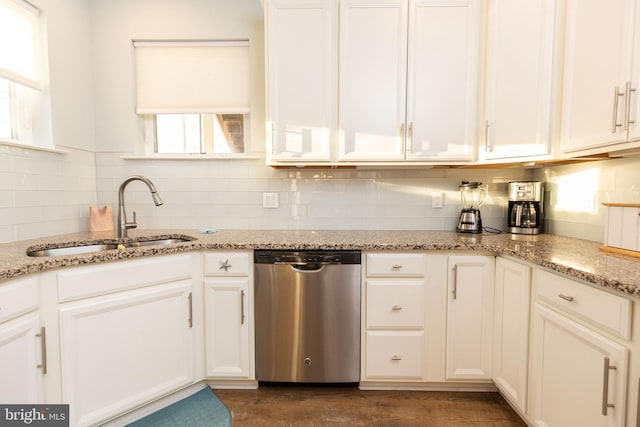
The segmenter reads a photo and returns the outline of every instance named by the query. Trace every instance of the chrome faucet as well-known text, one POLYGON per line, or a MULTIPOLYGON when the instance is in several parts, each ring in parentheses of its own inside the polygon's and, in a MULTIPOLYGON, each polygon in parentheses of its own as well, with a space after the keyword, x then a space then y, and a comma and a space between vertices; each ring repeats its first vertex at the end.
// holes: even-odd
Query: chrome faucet
POLYGON ((137 180, 144 182, 149 187, 155 207, 163 204, 163 201, 156 191, 154 184, 146 177, 138 175, 134 175, 127 178, 123 181, 119 188, 118 201, 118 226, 117 230, 119 238, 126 238, 128 229, 137 227, 135 210, 133 213, 133 222, 127 222, 124 198, 124 191, 126 186, 131 182, 137 180))

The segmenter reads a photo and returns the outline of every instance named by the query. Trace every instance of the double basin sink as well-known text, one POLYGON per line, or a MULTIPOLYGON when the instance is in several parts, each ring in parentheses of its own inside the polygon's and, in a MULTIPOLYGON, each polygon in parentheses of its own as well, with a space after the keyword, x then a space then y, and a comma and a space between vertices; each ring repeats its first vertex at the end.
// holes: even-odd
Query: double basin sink
POLYGON ((62 256, 79 255, 88 254, 111 250, 122 250, 130 248, 153 246, 164 246, 191 241, 195 239, 183 237, 170 237, 156 238, 150 237, 148 238, 142 238, 134 240, 129 240, 122 242, 111 242, 113 241, 71 245, 68 246, 63 244, 57 247, 47 248, 41 249, 36 247, 27 249, 27 255, 31 257, 39 257, 62 256))

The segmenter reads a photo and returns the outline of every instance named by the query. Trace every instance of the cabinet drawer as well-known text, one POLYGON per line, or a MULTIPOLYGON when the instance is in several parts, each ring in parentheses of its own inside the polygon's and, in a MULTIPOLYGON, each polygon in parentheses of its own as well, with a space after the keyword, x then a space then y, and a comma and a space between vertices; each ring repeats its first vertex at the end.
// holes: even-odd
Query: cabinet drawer
POLYGON ((63 302, 95 296, 108 294, 157 284, 166 283, 192 277, 192 256, 188 254, 182 254, 141 259, 101 265, 84 267, 58 272, 58 301, 63 302))
POLYGON ((425 306, 425 280, 408 279, 386 280, 374 279, 366 281, 366 327, 377 329, 396 329, 407 328, 420 329, 424 328, 425 306))
POLYGON ((595 289, 566 278, 538 269, 535 274, 536 296, 540 299, 554 306, 559 307, 576 316, 619 337, 629 340, 631 331, 631 301, 606 292, 595 289))
POLYGON ((366 349, 365 376, 369 379, 377 378, 392 379, 421 379, 423 375, 423 359, 424 337, 422 331, 404 331, 390 332, 368 331, 366 335, 366 349))
POLYGON ((16 317, 27 312, 37 309, 39 305, 38 284, 38 278, 34 276, 26 278, 12 280, 0 285, 0 323, 16 317))
POLYGON ((250 252, 209 252, 204 254, 204 269, 205 275, 218 276, 249 276, 250 260, 250 252))
POLYGON ((372 253, 366 255, 366 273, 368 277, 385 276, 395 277, 408 276, 414 276, 421 277, 425 275, 426 256, 424 254, 372 253))

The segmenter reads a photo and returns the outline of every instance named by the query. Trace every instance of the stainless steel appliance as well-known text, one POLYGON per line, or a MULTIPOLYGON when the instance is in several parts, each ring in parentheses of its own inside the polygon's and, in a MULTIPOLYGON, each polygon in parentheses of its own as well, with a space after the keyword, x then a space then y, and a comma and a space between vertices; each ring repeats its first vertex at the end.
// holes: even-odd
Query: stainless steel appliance
POLYGON ((462 181, 460 187, 462 206, 462 210, 459 219, 458 225, 456 230, 459 232, 468 233, 481 233, 483 228, 479 208, 484 202, 487 190, 481 186, 483 182, 474 182, 462 181))
POLYGON ((525 182, 513 182, 509 183, 508 222, 508 232, 515 234, 539 234, 543 232, 544 228, 544 220, 543 203, 544 187, 543 183, 534 181, 529 181, 525 182))
POLYGON ((360 380, 360 297, 361 255, 359 251, 287 251, 259 250, 254 253, 256 360, 256 376, 258 381, 267 382, 336 383, 354 383, 360 380))

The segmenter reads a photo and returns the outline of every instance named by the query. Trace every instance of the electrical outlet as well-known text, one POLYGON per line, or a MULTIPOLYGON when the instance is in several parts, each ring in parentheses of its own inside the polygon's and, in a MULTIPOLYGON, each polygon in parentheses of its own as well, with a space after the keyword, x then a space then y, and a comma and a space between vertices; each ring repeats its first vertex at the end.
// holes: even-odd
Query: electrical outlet
POLYGON ((263 208, 274 209, 279 207, 278 198, 278 193, 263 193, 263 208))
POLYGON ((443 204, 444 194, 439 192, 435 193, 432 193, 432 205, 431 207, 435 209, 439 209, 443 208, 443 204))

